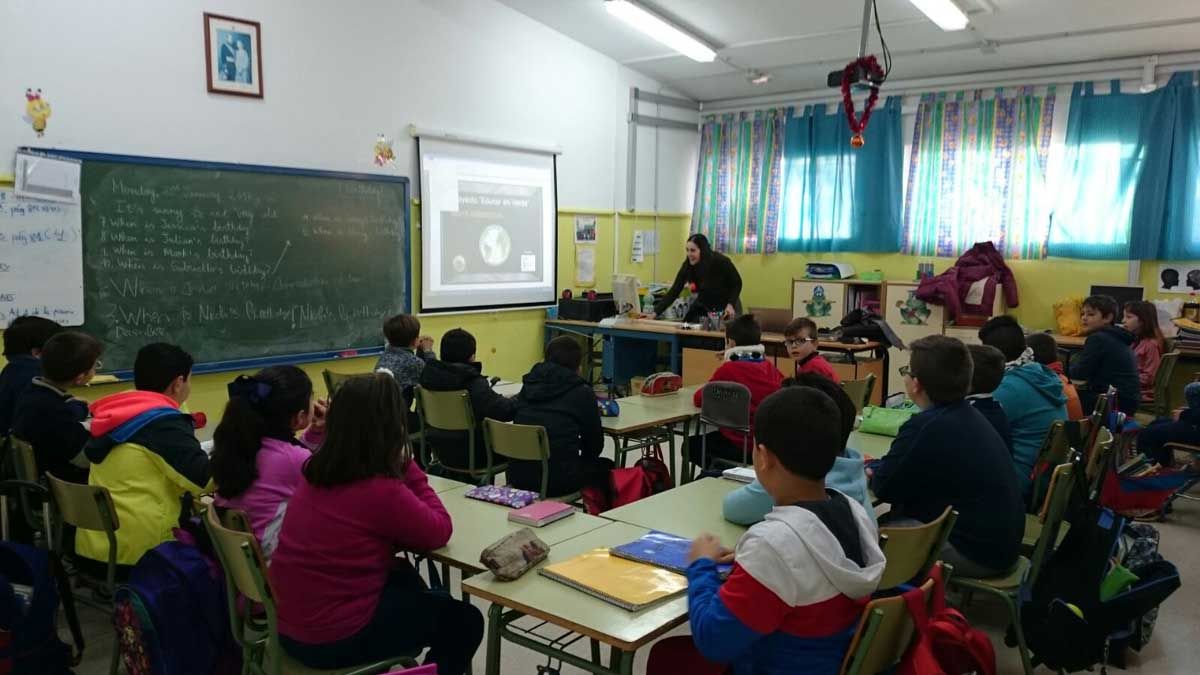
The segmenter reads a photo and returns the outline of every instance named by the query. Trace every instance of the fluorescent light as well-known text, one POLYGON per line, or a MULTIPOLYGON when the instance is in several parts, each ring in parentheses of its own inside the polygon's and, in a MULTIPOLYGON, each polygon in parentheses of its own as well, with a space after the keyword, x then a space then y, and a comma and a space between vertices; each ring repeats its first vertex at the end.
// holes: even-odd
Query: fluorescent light
POLYGON ((747 78, 750 83, 756 85, 760 85, 768 83, 771 77, 770 74, 762 71, 751 71, 747 74, 747 78))
POLYGON ((642 33, 698 62, 713 62, 717 53, 705 43, 642 6, 629 0, 606 0, 605 7, 610 14, 624 21, 642 33))
POLYGON ((927 17, 944 31, 955 31, 965 29, 968 23, 968 16, 951 0, 910 0, 911 3, 924 13, 927 17))

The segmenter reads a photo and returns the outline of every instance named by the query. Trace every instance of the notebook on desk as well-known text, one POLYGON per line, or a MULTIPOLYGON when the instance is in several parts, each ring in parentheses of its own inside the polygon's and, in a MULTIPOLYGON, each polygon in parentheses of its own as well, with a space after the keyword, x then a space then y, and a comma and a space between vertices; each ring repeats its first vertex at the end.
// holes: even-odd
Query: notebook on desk
POLYGON ((621 558, 610 554, 609 550, 600 548, 564 561, 546 566, 539 570, 539 574, 626 610, 637 611, 686 591, 687 579, 682 575, 657 567, 621 558))
MULTIPOLYGON (((684 575, 689 565, 688 556, 691 545, 690 540, 670 534, 653 530, 636 540, 610 549, 611 554, 618 557, 659 567, 684 575)), ((732 569, 732 564, 718 564, 717 568, 721 577, 726 578, 732 569)))

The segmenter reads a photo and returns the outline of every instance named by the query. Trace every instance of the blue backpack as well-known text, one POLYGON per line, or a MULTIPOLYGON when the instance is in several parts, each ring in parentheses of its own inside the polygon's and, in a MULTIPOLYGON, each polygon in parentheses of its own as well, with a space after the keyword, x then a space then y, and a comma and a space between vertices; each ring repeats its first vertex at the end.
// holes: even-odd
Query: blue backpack
POLYGON ((114 621, 118 635, 122 660, 129 675, 207 675, 240 671, 240 652, 232 640, 223 577, 219 566, 205 557, 197 546, 179 541, 168 541, 145 553, 131 572, 128 581, 115 592, 114 621))
POLYGON ((44 550, 22 544, 4 541, 0 543, 0 672, 16 675, 69 675, 82 654, 83 642, 68 581, 59 561, 44 550), (57 633, 56 621, 60 598, 59 589, 62 589, 62 599, 77 651, 73 654, 69 646, 60 640, 57 633))

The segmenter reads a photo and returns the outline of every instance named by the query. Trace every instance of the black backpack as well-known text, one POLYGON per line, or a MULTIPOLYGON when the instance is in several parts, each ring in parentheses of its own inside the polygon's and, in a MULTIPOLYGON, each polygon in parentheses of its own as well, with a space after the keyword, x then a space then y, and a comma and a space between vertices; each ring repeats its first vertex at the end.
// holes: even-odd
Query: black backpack
POLYGON ((57 558, 43 550, 22 544, 4 541, 0 543, 0 671, 17 675, 69 675, 82 656, 83 641, 67 577, 57 558), (56 623, 61 590, 61 597, 76 648, 75 653, 58 637, 56 623))

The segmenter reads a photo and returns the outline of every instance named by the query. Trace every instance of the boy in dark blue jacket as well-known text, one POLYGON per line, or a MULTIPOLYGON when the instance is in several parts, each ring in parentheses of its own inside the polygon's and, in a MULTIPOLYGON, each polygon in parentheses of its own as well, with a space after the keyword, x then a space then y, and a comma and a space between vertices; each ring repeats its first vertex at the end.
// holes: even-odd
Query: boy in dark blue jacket
POLYGON ((934 334, 911 343, 911 365, 901 370, 907 394, 922 410, 903 425, 888 454, 884 456, 873 472, 872 485, 876 497, 892 504, 891 524, 905 519, 927 522, 937 519, 949 505, 960 513, 940 558, 955 567, 955 573, 978 578, 1003 575, 1016 563, 1024 530, 1024 507, 1006 445, 982 414, 965 400, 972 377, 971 355, 964 344, 956 339, 934 334))
POLYGON ((1134 338, 1133 334, 1115 322, 1118 315, 1118 304, 1112 297, 1100 295, 1084 299, 1080 322, 1087 337, 1082 352, 1071 360, 1069 375, 1074 380, 1086 380, 1086 386, 1078 388, 1084 414, 1091 414, 1098 397, 1107 392, 1110 385, 1116 388, 1118 397, 1116 409, 1129 415, 1135 414, 1140 404, 1140 386, 1136 362, 1132 349, 1134 338))
POLYGON ((33 379, 30 385, 19 397, 12 422, 13 435, 29 443, 33 449, 39 472, 48 472, 65 481, 87 484, 89 462, 82 452, 91 436, 82 423, 88 418, 88 404, 68 393, 68 387, 83 385, 90 381, 100 366, 99 357, 103 350, 102 344, 91 336, 81 332, 67 331, 55 335, 46 342, 41 354, 42 375, 33 379))
POLYGON ((1003 378, 1005 369, 1004 355, 994 347, 983 345, 968 345, 972 360, 972 384, 967 399, 988 421, 1005 443, 1011 454, 1013 447, 1012 430, 1005 410, 993 395, 1003 378))
POLYGON ((0 434, 7 434, 11 427, 13 414, 18 397, 41 372, 40 355, 46 341, 64 329, 57 322, 37 316, 21 316, 13 320, 3 332, 4 355, 8 362, 0 373, 0 434))

